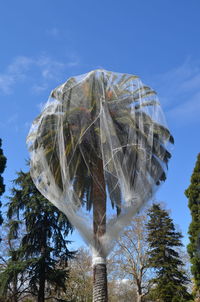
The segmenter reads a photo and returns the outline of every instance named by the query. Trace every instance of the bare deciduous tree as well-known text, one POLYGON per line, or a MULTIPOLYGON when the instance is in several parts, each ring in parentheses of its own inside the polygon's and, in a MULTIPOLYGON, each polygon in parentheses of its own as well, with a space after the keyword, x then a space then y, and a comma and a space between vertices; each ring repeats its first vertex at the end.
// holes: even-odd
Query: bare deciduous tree
POLYGON ((137 292, 137 301, 139 302, 143 301, 143 297, 149 292, 150 282, 151 277, 152 279, 152 271, 148 267, 148 245, 146 241, 147 235, 147 231, 145 225, 147 221, 147 216, 144 214, 133 219, 133 221, 131 225, 125 229, 117 243, 117 244, 112 255, 112 263, 111 274, 112 278, 120 280, 127 280, 137 292))
POLYGON ((92 269, 91 258, 90 254, 88 250, 84 248, 80 248, 77 253, 75 258, 70 260, 69 263, 69 277, 67 281, 66 287, 67 289, 65 295, 63 296, 62 297, 70 301, 85 302, 91 302, 92 300, 92 269))

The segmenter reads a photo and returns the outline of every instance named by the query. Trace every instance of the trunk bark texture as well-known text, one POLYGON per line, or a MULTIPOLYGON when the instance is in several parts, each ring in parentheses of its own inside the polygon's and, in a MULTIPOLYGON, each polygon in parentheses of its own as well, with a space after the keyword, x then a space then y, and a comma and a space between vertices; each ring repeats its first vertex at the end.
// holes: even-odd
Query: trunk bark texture
MULTIPOLYGON (((98 159, 96 164, 93 168, 92 172, 94 181, 93 182, 93 227, 95 243, 95 250, 98 251, 98 256, 104 258, 103 252, 99 243, 99 238, 105 234, 106 230, 106 190, 103 169, 103 163, 101 159, 98 159)), ((106 263, 98 263, 93 265, 93 302, 108 302, 107 283, 107 272, 106 263)))
POLYGON ((106 264, 95 264, 93 268, 93 302, 106 302, 108 301, 107 284, 107 271, 106 264))
POLYGON ((45 264, 44 262, 41 266, 42 271, 41 272, 39 282, 38 298, 38 302, 44 302, 45 300, 45 264))
MULTIPOLYGON (((12 302, 18 302, 18 289, 17 285, 18 281, 18 275, 15 271, 14 273, 13 284, 13 291, 12 302)), ((18 260, 15 252, 13 250, 12 257, 12 261, 15 262, 18 260)))
POLYGON ((39 285, 38 296, 37 298, 38 302, 45 302, 45 282, 46 278, 45 265, 46 267, 45 261, 46 257, 47 241, 46 221, 46 219, 44 219, 44 220, 44 228, 41 232, 41 261, 40 266, 39 281, 39 285))
POLYGON ((139 278, 138 277, 136 284, 137 282, 137 302, 143 302, 143 300, 144 294, 142 293, 141 274, 139 278))
POLYGON ((143 295, 139 294, 137 297, 137 302, 142 302, 143 300, 143 295))
POLYGON ((200 302, 200 290, 197 290, 195 300, 195 302, 200 302))
POLYGON ((13 296, 12 301, 14 302, 18 302, 18 296, 17 281, 17 277, 15 273, 15 275, 13 285, 13 296))

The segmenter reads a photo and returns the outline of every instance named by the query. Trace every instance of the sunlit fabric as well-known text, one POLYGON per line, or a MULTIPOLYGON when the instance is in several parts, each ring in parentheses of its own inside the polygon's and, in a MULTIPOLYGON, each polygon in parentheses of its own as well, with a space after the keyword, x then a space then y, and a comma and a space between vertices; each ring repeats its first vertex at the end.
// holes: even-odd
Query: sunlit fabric
POLYGON ((149 87, 143 84, 137 76, 133 75, 116 73, 103 70, 95 70, 83 75, 68 79, 65 83, 53 90, 41 114, 34 120, 28 136, 27 141, 31 157, 31 174, 34 182, 39 191, 51 202, 62 211, 79 231, 87 243, 93 247, 95 247, 93 225, 94 221, 94 186, 101 193, 106 196, 105 215, 102 219, 106 225, 104 232, 100 239, 101 248, 105 256, 109 253, 118 234, 124 227, 130 223, 131 219, 152 196, 161 183, 165 181, 168 162, 170 156, 169 147, 173 142, 173 138, 166 126, 164 117, 156 93, 149 87))

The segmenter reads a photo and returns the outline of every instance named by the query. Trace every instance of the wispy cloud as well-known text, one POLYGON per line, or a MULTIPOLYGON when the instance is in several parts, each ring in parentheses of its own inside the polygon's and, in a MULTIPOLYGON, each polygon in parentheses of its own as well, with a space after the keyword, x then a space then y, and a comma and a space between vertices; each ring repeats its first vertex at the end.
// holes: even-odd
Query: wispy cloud
POLYGON ((31 59, 27 57, 22 56, 15 58, 12 63, 9 64, 6 69, 3 73, 0 73, 0 91, 4 93, 4 94, 8 94, 11 93, 12 89, 12 88, 16 82, 21 81, 23 80, 27 71, 32 63, 32 59, 31 59))
POLYGON ((32 91, 33 91, 37 94, 39 94, 48 89, 48 85, 45 81, 44 83, 34 84, 32 87, 32 91))
POLYGON ((190 95, 187 99, 183 100, 182 104, 179 103, 169 110, 169 116, 174 119, 179 119, 179 121, 181 124, 191 122, 200 122, 200 91, 197 93, 190 93, 190 95))
POLYGON ((19 117, 18 113, 16 113, 12 115, 7 119, 7 125, 11 125, 15 123, 17 122, 15 121, 17 121, 19 117))
POLYGON ((59 27, 58 26, 54 26, 49 28, 45 31, 45 33, 46 35, 52 39, 58 41, 58 40, 62 40, 62 41, 64 40, 70 42, 73 38, 73 32, 70 30, 72 29, 59 27))
POLYGON ((19 122, 18 124, 19 119, 19 115, 18 113, 14 113, 12 114, 6 119, 2 121, 0 121, 0 129, 2 130, 6 130, 4 129, 10 128, 16 132, 20 131, 19 130, 19 122))
POLYGON ((183 64, 163 74, 158 75, 154 79, 155 84, 158 88, 161 101, 169 118, 173 119, 176 123, 183 124, 190 122, 200 122, 200 61, 196 62, 192 61, 191 59, 187 59, 183 64))
POLYGON ((15 58, 7 67, 2 73, 0 70, 0 93, 7 94, 11 94, 16 86, 14 85, 21 83, 25 81, 30 81, 30 86, 32 91, 39 93, 49 88, 49 83, 52 81, 61 79, 63 74, 79 64, 79 58, 76 56, 68 56, 65 62, 60 61, 53 58, 47 55, 43 55, 36 58, 32 58, 24 56, 20 56, 15 58))
POLYGON ((42 56, 36 60, 35 59, 35 64, 40 70, 42 78, 47 80, 52 79, 54 79, 58 77, 58 73, 59 74, 67 67, 67 63, 59 62, 61 61, 54 60, 50 57, 44 56, 42 56))
POLYGON ((55 27, 48 29, 46 32, 47 34, 53 37, 58 37, 60 34, 60 30, 56 27, 55 27))
POLYGON ((15 81, 14 82, 13 76, 5 74, 0 74, 0 91, 4 94, 9 94, 11 92, 11 88, 13 85, 15 81))

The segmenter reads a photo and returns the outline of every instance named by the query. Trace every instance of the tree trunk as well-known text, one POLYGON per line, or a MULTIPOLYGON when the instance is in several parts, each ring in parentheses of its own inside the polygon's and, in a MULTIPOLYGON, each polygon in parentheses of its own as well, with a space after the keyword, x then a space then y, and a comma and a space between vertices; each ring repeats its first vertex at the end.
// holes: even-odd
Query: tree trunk
POLYGON ((40 279, 39 283, 40 282, 39 286, 38 295, 38 302, 44 302, 45 300, 45 276, 41 278, 40 279))
POLYGON ((38 302, 44 302, 45 300, 45 257, 43 257, 42 262, 40 268, 39 284, 38 297, 38 302))
POLYGON ((200 302, 200 290, 197 290, 195 298, 195 302, 200 302))
POLYGON ((47 233, 46 226, 47 224, 46 219, 46 215, 45 215, 43 223, 44 223, 43 228, 41 231, 41 259, 39 277, 39 285, 38 296, 37 298, 38 302, 45 302, 45 286, 46 274, 45 270, 46 266, 45 259, 46 261, 47 242, 47 233))
MULTIPOLYGON (((17 287, 18 279, 18 275, 16 271, 14 272, 13 281, 13 289, 12 302, 17 302, 18 300, 18 285, 17 287)), ((18 261, 18 259, 15 251, 12 251, 12 259, 13 263, 18 261)), ((10 247, 12 250, 11 244, 10 247)))
POLYGON ((14 275, 13 290, 13 295, 12 302, 18 302, 18 295, 17 280, 17 276, 16 271, 14 275))
POLYGON ((143 300, 143 295, 142 294, 138 294, 137 297, 137 302, 142 302, 143 300))
MULTIPOLYGON (((103 164, 102 160, 98 158, 95 166, 93 166, 93 170, 92 172, 94 181, 93 182, 93 226, 95 245, 95 249, 98 253, 97 256, 105 260, 101 247, 99 243, 99 238, 105 234, 106 230, 106 190, 103 169, 103 164)), ((106 263, 93 263, 93 302, 108 302, 107 283, 107 272, 106 263)))
POLYGON ((107 284, 107 271, 106 264, 97 264, 93 266, 93 302, 106 302, 108 301, 107 284))
POLYGON ((137 302, 142 302, 143 301, 144 293, 142 293, 142 285, 141 276, 136 280, 137 288, 137 302))

